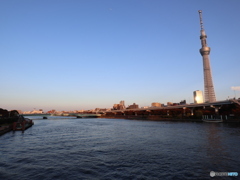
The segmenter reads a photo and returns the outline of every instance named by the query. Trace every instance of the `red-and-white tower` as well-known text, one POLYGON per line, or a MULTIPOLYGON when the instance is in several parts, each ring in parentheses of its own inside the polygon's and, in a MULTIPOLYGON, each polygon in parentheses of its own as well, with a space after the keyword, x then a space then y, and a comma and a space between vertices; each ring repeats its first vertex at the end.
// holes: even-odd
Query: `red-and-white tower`
POLYGON ((206 40, 207 36, 203 27, 202 15, 202 11, 200 10, 199 9, 200 25, 201 27, 200 36, 202 48, 200 50, 200 54, 202 55, 203 61, 204 79, 204 94, 205 102, 215 102, 216 100, 214 88, 213 83, 211 70, 210 63, 209 55, 210 53, 210 47, 207 46, 207 44, 206 40))

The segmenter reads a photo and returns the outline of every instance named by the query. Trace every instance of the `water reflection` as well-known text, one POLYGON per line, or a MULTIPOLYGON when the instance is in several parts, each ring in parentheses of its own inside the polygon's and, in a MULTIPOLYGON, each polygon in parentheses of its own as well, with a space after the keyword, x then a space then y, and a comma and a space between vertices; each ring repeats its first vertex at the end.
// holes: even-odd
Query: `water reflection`
MULTIPOLYGON (((234 159, 235 159, 232 150, 232 142, 232 138, 235 138, 240 135, 240 130, 234 126, 232 125, 220 123, 210 123, 205 125, 204 124, 205 128, 207 137, 206 145, 205 150, 206 148, 206 169, 210 174, 210 171, 221 172, 229 172, 236 171, 236 169, 233 164, 235 164, 234 159)), ((218 177, 218 179, 223 179, 227 177, 225 177, 218 177)))

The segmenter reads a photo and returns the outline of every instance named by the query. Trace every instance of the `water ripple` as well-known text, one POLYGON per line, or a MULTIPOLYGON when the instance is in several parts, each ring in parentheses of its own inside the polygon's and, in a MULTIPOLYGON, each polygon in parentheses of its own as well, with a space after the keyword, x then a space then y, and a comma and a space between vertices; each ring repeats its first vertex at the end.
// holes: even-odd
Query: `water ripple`
POLYGON ((8 133, 0 137, 1 144, 0 155, 0 179, 8 180, 15 179, 32 179, 36 180, 49 179, 72 179, 147 179, 210 179, 209 175, 210 171, 226 172, 239 172, 240 161, 239 154, 240 127, 221 124, 189 123, 144 121, 130 120, 104 119, 59 119, 40 120, 35 120, 35 125, 24 132, 8 133))

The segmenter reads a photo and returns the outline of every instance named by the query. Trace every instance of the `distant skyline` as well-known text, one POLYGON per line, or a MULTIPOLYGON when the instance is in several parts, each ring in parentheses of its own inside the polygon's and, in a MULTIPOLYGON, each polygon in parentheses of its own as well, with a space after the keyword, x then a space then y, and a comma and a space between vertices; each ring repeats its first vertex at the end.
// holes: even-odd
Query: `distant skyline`
POLYGON ((150 1, 144 0, 119 1, 105 0, 35 0, 11 1, 0 1, 0 20, 1 24, 0 33, 1 38, 0 45, 0 61, 1 65, 0 76, 0 107, 8 110, 15 109, 29 111, 35 108, 45 111, 53 109, 61 111, 101 108, 109 108, 124 99, 126 106, 136 103, 139 107, 150 106, 152 102, 158 102, 164 104, 168 102, 179 102, 184 99, 189 103, 193 103, 193 91, 199 90, 204 91, 202 56, 198 53, 201 47, 200 36, 200 27, 198 10, 202 10, 204 28, 206 32, 208 45, 211 49, 210 58, 214 86, 217 100, 224 100, 228 98, 240 97, 240 32, 240 0, 195 1, 183 0, 154 0, 150 1))

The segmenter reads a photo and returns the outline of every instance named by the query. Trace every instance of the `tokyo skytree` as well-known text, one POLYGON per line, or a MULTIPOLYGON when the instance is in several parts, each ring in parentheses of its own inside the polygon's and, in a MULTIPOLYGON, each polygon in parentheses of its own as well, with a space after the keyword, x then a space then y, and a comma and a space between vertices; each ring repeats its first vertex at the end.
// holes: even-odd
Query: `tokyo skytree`
POLYGON ((202 48, 200 50, 200 54, 202 55, 203 61, 204 80, 204 94, 205 102, 215 102, 216 100, 213 83, 211 70, 210 63, 209 55, 210 53, 210 47, 207 46, 207 44, 206 40, 207 36, 203 27, 202 15, 202 11, 200 10, 199 9, 200 25, 201 29, 200 32, 200 36, 202 48))

